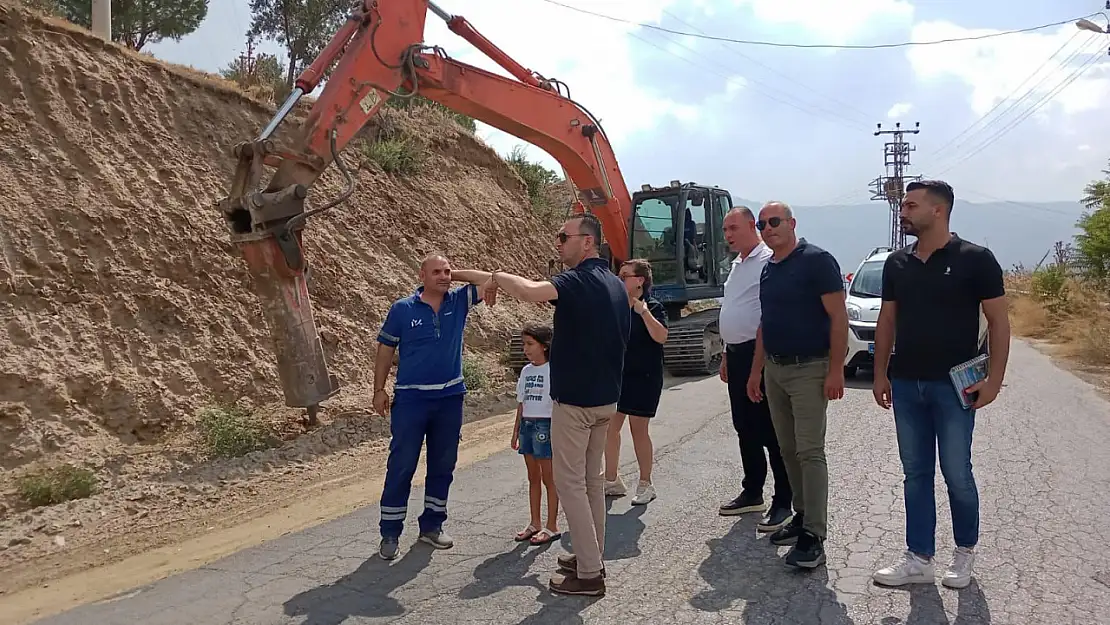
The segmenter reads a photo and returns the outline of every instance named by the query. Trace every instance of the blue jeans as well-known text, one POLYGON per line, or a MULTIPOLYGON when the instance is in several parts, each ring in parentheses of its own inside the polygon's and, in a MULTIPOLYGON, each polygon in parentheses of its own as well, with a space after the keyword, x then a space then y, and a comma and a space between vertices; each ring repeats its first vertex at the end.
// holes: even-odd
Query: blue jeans
POLYGON ((398 537, 402 534, 412 482, 425 439, 427 444, 424 510, 418 520, 421 532, 439 531, 447 518, 447 500, 455 469, 463 419, 463 403, 464 395, 460 393, 446 397, 426 398, 404 395, 396 398, 390 410, 391 439, 385 480, 380 507, 380 530, 383 537, 398 537))
POLYGON ((954 538, 957 546, 970 548, 977 544, 979 532, 979 497, 972 469, 971 453, 975 411, 961 407, 955 390, 949 381, 892 379, 892 400, 900 456, 905 477, 904 494, 906 513, 906 537, 908 549, 921 556, 932 557, 935 553, 936 508, 934 487, 937 452, 949 496, 954 538))
POLYGON ((551 418, 522 418, 518 438, 520 455, 529 455, 537 459, 552 459, 551 434, 551 418))

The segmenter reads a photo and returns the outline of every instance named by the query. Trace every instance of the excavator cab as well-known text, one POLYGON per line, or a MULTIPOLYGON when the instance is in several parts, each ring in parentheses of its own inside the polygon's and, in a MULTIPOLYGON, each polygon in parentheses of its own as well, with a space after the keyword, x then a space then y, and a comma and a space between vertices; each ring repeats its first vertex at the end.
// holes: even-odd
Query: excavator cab
POLYGON ((631 224, 629 228, 631 257, 649 259, 653 268, 653 296, 667 307, 669 320, 679 319, 682 310, 691 301, 722 297, 724 282, 728 275, 732 256, 723 235, 723 217, 733 206, 728 190, 675 181, 668 186, 658 188, 645 185, 633 195, 631 224))
POLYGON ((653 270, 653 294, 666 308, 670 331, 664 350, 664 365, 671 375, 702 375, 715 372, 719 366, 724 347, 717 327, 719 308, 716 302, 683 316, 690 302, 700 300, 716 300, 721 297, 733 257, 723 236, 723 218, 732 207, 731 194, 724 189, 675 180, 663 188, 644 184, 632 197, 632 213, 629 228, 631 257, 650 260, 653 270))

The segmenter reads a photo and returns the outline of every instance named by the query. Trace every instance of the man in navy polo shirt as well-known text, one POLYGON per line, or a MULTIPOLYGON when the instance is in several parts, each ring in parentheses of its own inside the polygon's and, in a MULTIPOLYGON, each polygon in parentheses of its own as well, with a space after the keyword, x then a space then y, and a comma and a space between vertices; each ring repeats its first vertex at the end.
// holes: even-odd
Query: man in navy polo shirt
POLYGON ((891 254, 885 262, 882 279, 882 305, 877 325, 873 392, 877 403, 885 409, 893 408, 898 448, 905 477, 906 551, 900 560, 875 572, 872 579, 880 584, 896 586, 912 583, 935 584, 935 531, 936 527, 935 468, 938 458, 948 494, 955 548, 941 584, 958 590, 971 584, 979 528, 979 495, 972 468, 972 443, 976 411, 991 403, 1000 393, 1008 358, 1010 330, 1002 269, 990 250, 957 237, 949 228, 955 193, 944 181, 928 180, 908 184, 899 215, 904 232, 917 238, 914 243, 891 254), (989 361, 987 378, 968 389, 970 407, 964 408, 948 374, 951 369, 979 355, 980 314, 987 319, 989 361))
POLYGON ((597 596, 605 594, 603 556, 606 514, 604 490, 603 460, 608 424, 616 410, 620 392, 626 346, 631 326, 630 300, 621 280, 613 274, 598 252, 602 239, 601 224, 593 214, 583 213, 568 218, 559 233, 557 247, 561 260, 569 269, 543 282, 495 271, 483 289, 483 298, 492 304, 499 287, 520 300, 535 302, 551 301, 555 305, 553 341, 550 349, 553 465, 556 487, 572 537, 574 554, 558 557, 560 573, 552 577, 549 588, 556 593, 597 596))
POLYGON ((759 383, 763 374, 770 413, 792 489, 795 514, 791 522, 774 533, 769 540, 775 545, 794 545, 785 558, 788 565, 812 569, 826 561, 823 543, 827 536, 828 477, 825 446, 828 401, 844 397, 844 361, 847 350, 848 323, 843 279, 836 259, 826 251, 796 237, 796 221, 788 204, 772 201, 762 208, 756 225, 773 255, 763 270, 760 282, 761 323, 747 391, 753 402, 762 398, 759 383))
POLYGON ((386 477, 380 505, 381 557, 390 561, 397 556, 411 485, 425 438, 427 443, 424 511, 419 518, 420 540, 442 550, 453 546, 453 541, 441 528, 447 517, 447 501, 456 461, 463 417, 463 401, 466 391, 462 370, 463 333, 469 310, 482 301, 477 285, 488 281, 489 273, 463 270, 452 271, 449 261, 442 255, 433 254, 423 260, 419 275, 423 284, 411 295, 397 300, 392 304, 378 336, 373 404, 377 413, 390 416, 391 437, 386 477), (399 354, 392 408, 385 387, 396 350, 399 354), (452 279, 470 282, 467 286, 451 289, 452 279))

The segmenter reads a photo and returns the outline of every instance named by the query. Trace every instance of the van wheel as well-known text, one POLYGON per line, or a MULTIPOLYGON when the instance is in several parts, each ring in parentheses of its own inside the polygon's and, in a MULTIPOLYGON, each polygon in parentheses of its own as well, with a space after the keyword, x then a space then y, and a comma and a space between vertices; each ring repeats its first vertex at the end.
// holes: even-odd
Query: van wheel
POLYGON ((846 378, 854 378, 858 371, 858 366, 844 366, 844 374, 846 378))

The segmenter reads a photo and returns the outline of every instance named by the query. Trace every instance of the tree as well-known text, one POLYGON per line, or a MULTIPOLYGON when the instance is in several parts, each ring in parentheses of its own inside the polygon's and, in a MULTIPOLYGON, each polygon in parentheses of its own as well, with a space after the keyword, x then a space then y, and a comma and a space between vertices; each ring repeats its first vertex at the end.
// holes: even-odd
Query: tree
POLYGON ((251 0, 252 23, 248 32, 249 37, 263 37, 271 39, 286 47, 288 59, 285 75, 285 86, 291 89, 297 75, 316 58, 345 20, 351 4, 349 0, 251 0))
POLYGON ((23 5, 49 15, 61 16, 62 12, 59 4, 59 0, 22 0, 23 5))
POLYGON ((1084 195, 1081 201, 1088 210, 1096 208, 1101 206, 1105 206, 1110 198, 1110 168, 1101 171, 1107 177, 1102 180, 1093 181, 1087 184, 1084 190, 1084 195))
POLYGON ((256 96, 260 96, 267 100, 274 101, 286 97, 286 86, 283 76, 284 71, 282 63, 276 56, 264 53, 253 56, 253 42, 248 39, 248 53, 241 56, 219 72, 227 80, 235 81, 244 90, 254 92, 256 96))
POLYGON ((1110 278, 1110 169, 1102 171, 1106 176, 1104 180, 1093 181, 1085 187, 1082 202, 1087 209, 1077 224, 1081 231, 1076 237, 1076 250, 1083 269, 1088 277, 1104 285, 1110 278))
MULTIPOLYGON (((134 50, 141 50, 147 43, 157 43, 165 39, 177 41, 196 30, 207 16, 209 0, 112 0, 112 40, 127 46, 134 50)), ((57 6, 57 14, 74 23, 91 29, 91 0, 34 0, 40 4, 53 4, 57 6)))

